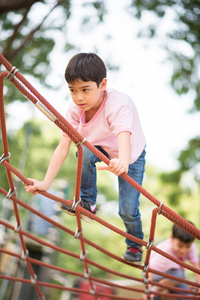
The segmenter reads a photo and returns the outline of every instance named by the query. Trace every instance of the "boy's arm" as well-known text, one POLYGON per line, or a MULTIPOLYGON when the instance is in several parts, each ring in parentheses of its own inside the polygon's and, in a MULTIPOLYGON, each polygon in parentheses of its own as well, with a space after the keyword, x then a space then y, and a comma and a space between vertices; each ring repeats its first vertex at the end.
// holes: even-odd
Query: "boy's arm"
POLYGON ((130 132, 122 132, 117 136, 118 140, 119 156, 119 158, 115 158, 110 160, 109 166, 99 166, 98 169, 101 170, 108 170, 112 172, 116 175, 118 176, 125 172, 126 173, 128 173, 130 159, 131 149, 130 136, 130 132))
POLYGON ((53 154, 49 165, 45 176, 43 181, 39 181, 34 179, 29 179, 35 184, 28 186, 24 186, 27 192, 35 194, 37 193, 37 190, 42 190, 47 191, 50 187, 53 181, 61 167, 65 159, 67 158, 71 142, 71 139, 68 137, 63 135, 60 142, 55 150, 53 154))

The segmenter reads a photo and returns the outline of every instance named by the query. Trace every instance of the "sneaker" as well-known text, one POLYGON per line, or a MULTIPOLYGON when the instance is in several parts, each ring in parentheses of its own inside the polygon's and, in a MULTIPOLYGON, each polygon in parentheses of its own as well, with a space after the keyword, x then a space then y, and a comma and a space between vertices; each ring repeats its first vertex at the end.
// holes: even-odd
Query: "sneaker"
POLYGON ((142 248, 137 249, 139 248, 128 247, 126 251, 123 255, 122 258, 126 261, 130 263, 140 264, 140 263, 142 259, 142 255, 143 253, 142 248))
MULTIPOLYGON (((88 203, 81 202, 80 204, 82 207, 90 212, 95 215, 97 213, 98 209, 96 206, 96 204, 92 205, 86 204, 88 203)), ((94 220, 89 217, 90 216, 85 215, 82 211, 81 214, 81 218, 85 221, 89 223, 90 223, 94 220)))
MULTIPOLYGON (((71 209, 71 207, 65 204, 58 202, 58 204, 63 211, 70 215, 74 216, 75 215, 75 211, 71 209)), ((68 200, 72 203, 70 204, 73 204, 73 200, 68 200)))
MULTIPOLYGON (((95 205, 90 205, 81 201, 80 204, 80 206, 87 210, 93 214, 95 215, 98 210, 95 203, 95 205)), ((75 211, 71 209, 71 207, 67 205, 60 203, 58 203, 61 209, 68 214, 73 216, 75 215, 75 211)), ((81 219, 82 219, 87 222, 90 223, 94 220, 92 219, 86 215, 82 212, 81 213, 81 219)), ((71 203, 73 203, 73 200, 70 200, 71 203)))

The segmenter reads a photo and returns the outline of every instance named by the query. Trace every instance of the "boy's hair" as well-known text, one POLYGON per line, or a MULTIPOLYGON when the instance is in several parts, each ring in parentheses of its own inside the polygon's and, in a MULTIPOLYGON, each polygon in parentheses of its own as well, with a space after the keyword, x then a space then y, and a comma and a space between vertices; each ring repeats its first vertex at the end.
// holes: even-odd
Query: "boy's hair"
POLYGON ((102 59, 97 55, 93 53, 79 53, 72 57, 69 62, 66 69, 65 74, 65 78, 68 83, 72 83, 77 80, 80 79, 83 81, 95 81, 98 87, 101 82, 106 76, 106 68, 104 63, 102 59))
MULTIPOLYGON (((179 225, 174 224, 172 230, 172 237, 178 239, 183 242, 186 243, 190 243, 194 241, 196 239, 193 236, 178 226, 179 225)), ((190 223, 193 225, 194 225, 191 221, 190 223)))

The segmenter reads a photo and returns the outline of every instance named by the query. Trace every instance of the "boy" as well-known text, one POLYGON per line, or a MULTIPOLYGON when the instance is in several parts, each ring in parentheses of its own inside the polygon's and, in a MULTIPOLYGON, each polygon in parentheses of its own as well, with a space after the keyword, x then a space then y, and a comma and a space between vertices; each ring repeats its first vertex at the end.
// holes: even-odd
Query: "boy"
MULTIPOLYGON (((71 95, 73 101, 68 109, 66 118, 73 127, 93 145, 110 159, 109 166, 105 166, 98 167, 98 169, 111 171, 118 176, 124 172, 126 173, 141 185, 142 184, 145 162, 145 140, 136 108, 131 98, 124 94, 113 89, 107 89, 106 68, 104 63, 98 55, 91 53, 80 53, 71 58, 66 69, 65 76, 71 95)), ((128 233, 137 237, 143 239, 142 227, 139 209, 139 197, 140 193, 119 176, 119 214, 123 220, 128 233)), ((94 214, 97 212, 96 204, 97 189, 96 186, 96 163, 101 160, 83 145, 83 163, 81 185, 81 206, 94 214)), ((41 182, 33 179, 34 186, 25 186, 26 191, 34 194, 38 190, 48 190, 52 182, 68 154, 71 140, 64 132, 61 140, 53 155, 45 177, 41 182)), ((140 263, 142 256, 142 252, 141 245, 130 240, 126 239, 127 249, 123 256, 124 259, 132 263, 140 263)), ((68 214, 74 214, 70 207, 66 205, 61 206, 68 214)), ((88 221, 88 218, 82 214, 82 218, 88 221)))
MULTIPOLYGON (((172 236, 168 239, 158 244, 157 247, 158 248, 175 257, 179 259, 184 262, 184 261, 189 260, 196 268, 200 268, 199 261, 196 248, 194 242, 195 238, 184 230, 175 224, 174 223, 172 230, 172 236)), ((183 267, 176 263, 153 251, 152 252, 150 260, 150 265, 152 269, 161 271, 168 274, 181 278, 185 278, 184 271, 183 267)), ((188 290, 188 286, 184 283, 181 283, 155 274, 151 275, 152 280, 160 283, 175 287, 177 287, 188 290)), ((159 291, 163 290, 162 288, 153 286, 153 291, 159 291)), ((196 274, 196 278, 198 283, 200 284, 200 275, 196 274)), ((159 300, 162 298, 159 296, 154 296, 153 300, 159 300)), ((174 291, 169 291, 170 293, 175 294, 181 294, 174 291)), ((170 300, 177 299, 170 296, 170 300)), ((182 295, 190 295, 186 293, 182 295)), ((165 300, 169 299, 165 297, 165 300)))

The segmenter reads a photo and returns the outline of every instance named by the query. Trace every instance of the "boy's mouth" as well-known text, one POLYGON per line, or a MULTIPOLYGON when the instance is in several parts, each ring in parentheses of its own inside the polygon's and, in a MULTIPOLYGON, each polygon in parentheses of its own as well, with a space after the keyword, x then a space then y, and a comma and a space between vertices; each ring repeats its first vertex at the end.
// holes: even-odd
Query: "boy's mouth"
POLYGON ((78 104, 79 107, 82 108, 86 106, 86 104, 78 104))

